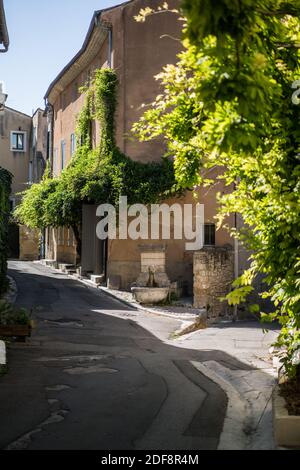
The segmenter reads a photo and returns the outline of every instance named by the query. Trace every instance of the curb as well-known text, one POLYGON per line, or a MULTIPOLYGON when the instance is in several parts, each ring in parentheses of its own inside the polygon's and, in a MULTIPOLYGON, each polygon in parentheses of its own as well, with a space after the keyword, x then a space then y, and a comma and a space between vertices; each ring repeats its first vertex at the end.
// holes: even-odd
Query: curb
POLYGON ((249 444, 249 438, 245 433, 245 426, 248 421, 249 423, 250 413, 249 406, 238 391, 235 388, 232 384, 219 375, 213 370, 209 368, 207 364, 191 361, 192 365, 200 372, 220 387, 226 394, 228 398, 228 402, 227 409, 222 431, 217 450, 246 450, 249 444))
POLYGON ((148 312, 154 314, 171 318, 181 320, 186 320, 186 321, 190 320, 195 320, 199 317, 200 313, 199 315, 195 314, 190 314, 182 315, 174 313, 174 314, 164 311, 159 311, 154 308, 145 307, 135 302, 125 301, 127 300, 122 299, 108 290, 107 288, 100 286, 96 287, 109 296, 117 300, 118 300, 126 305, 136 309, 148 312))
MULTIPOLYGON (((183 315, 177 314, 173 314, 168 312, 160 311, 151 308, 145 307, 137 303, 128 301, 119 297, 113 293, 109 291, 106 287, 101 286, 97 286, 87 280, 79 279, 74 276, 70 275, 68 276, 84 284, 89 287, 99 290, 109 297, 115 300, 128 307, 138 310, 144 311, 153 314, 166 317, 171 318, 175 320, 186 321, 192 321, 197 319, 200 315, 192 314, 183 315)), ((65 274, 67 273, 62 273, 65 274)))
POLYGON ((198 314, 186 314, 182 315, 174 313, 170 313, 165 311, 160 311, 151 308, 145 307, 137 303, 128 301, 119 297, 113 293, 108 290, 108 288, 98 285, 92 282, 87 279, 81 279, 78 277, 67 273, 59 269, 54 268, 44 264, 40 260, 36 262, 46 267, 54 270, 71 278, 76 281, 80 282, 88 287, 95 289, 104 293, 104 294, 126 306, 134 309, 165 317, 171 318, 175 320, 184 321, 194 321, 198 319, 201 314, 201 312, 198 314))

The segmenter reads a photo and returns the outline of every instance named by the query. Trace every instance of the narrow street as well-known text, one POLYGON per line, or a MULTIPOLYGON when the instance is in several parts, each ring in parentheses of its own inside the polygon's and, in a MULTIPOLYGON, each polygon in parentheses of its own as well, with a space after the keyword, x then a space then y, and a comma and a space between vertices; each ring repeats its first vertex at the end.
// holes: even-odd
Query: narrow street
POLYGON ((246 374, 253 368, 248 364, 239 361, 232 355, 223 351, 207 347, 206 341, 202 350, 196 348, 196 335, 186 342, 170 339, 170 335, 179 327, 180 321, 132 309, 102 293, 53 270, 48 269, 37 263, 11 261, 9 274, 16 280, 18 288, 17 303, 33 311, 32 315, 37 324, 31 338, 25 343, 12 343, 8 351, 8 373, 0 378, 0 449, 7 449, 198 449, 217 449, 226 414, 228 398, 225 392, 215 383, 197 369, 193 364, 212 363, 221 365, 228 371, 246 374))

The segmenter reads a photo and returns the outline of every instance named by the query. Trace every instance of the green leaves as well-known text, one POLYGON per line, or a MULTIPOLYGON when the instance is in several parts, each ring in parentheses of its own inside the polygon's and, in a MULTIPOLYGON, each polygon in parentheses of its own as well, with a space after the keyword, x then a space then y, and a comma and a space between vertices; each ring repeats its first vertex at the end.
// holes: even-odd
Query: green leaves
POLYGON ((234 289, 226 298, 232 306, 246 301, 258 276, 263 276, 260 294, 262 298, 270 298, 277 309, 267 318, 271 321, 277 320, 284 326, 278 341, 286 351, 286 369, 292 373, 290 348, 299 334, 300 300, 300 157, 300 107, 292 104, 292 83, 300 77, 299 59, 300 31, 300 1, 266 0, 183 0, 182 9, 186 17, 184 32, 183 51, 178 57, 178 64, 165 67, 158 78, 161 84, 161 93, 133 129, 141 140, 163 137, 167 146, 167 154, 173 156, 176 178, 181 188, 210 183, 205 176, 211 168, 219 167, 226 186, 236 189, 219 197, 219 224, 223 223, 230 214, 240 213, 245 225, 240 232, 234 233, 250 252, 250 268, 234 284, 234 289))
POLYGON ((39 184, 35 184, 23 193, 22 201, 15 211, 15 217, 22 223, 33 228, 68 226, 75 228, 75 232, 79 234, 82 217, 82 203, 109 203, 118 205, 120 195, 127 195, 129 205, 137 202, 146 204, 158 202, 162 199, 175 193, 176 189, 173 163, 165 158, 160 163, 147 163, 135 162, 121 152, 115 144, 114 125, 114 119, 116 107, 117 79, 115 72, 109 69, 101 69, 96 71, 90 87, 84 87, 85 99, 84 105, 78 116, 76 133, 78 145, 72 160, 59 177, 52 178, 47 170, 43 179, 39 184), (100 131, 100 146, 92 148, 91 130, 93 120, 98 120, 100 131))
POLYGON ((12 176, 8 171, 0 167, 0 294, 2 294, 6 288, 7 284, 6 279, 7 262, 8 248, 8 233, 9 211, 9 197, 11 188, 11 184, 12 176))

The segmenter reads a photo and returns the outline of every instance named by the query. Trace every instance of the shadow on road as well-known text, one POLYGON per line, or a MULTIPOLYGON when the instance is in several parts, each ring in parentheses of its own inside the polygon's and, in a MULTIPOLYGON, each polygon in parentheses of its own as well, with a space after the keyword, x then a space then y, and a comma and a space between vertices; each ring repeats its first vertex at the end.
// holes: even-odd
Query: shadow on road
MULTIPOLYGON (((173 346, 167 338, 176 325, 176 320, 148 315, 117 301, 62 274, 54 273, 37 264, 20 262, 12 262, 9 274, 16 280, 18 287, 17 304, 32 310, 36 325, 31 338, 26 344, 12 344, 8 351, 9 370, 7 374, 0 378, 0 448, 45 449, 216 449, 222 430, 227 407, 227 395, 218 385, 194 368, 190 362, 216 361, 231 370, 252 370, 250 366, 223 351, 189 349, 173 346)), ((242 323, 229 326, 243 328, 242 323)), ((215 328, 227 328, 226 324, 215 328)))

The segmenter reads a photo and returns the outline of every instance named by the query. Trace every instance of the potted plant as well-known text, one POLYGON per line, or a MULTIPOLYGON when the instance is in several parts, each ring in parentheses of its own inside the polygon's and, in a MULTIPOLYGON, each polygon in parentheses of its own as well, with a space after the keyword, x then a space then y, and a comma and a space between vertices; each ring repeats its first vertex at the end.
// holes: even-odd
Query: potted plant
POLYGON ((25 341, 26 337, 31 335, 31 327, 30 316, 27 310, 23 308, 16 307, 7 302, 2 300, 0 303, 0 337, 16 337, 17 339, 25 341))

